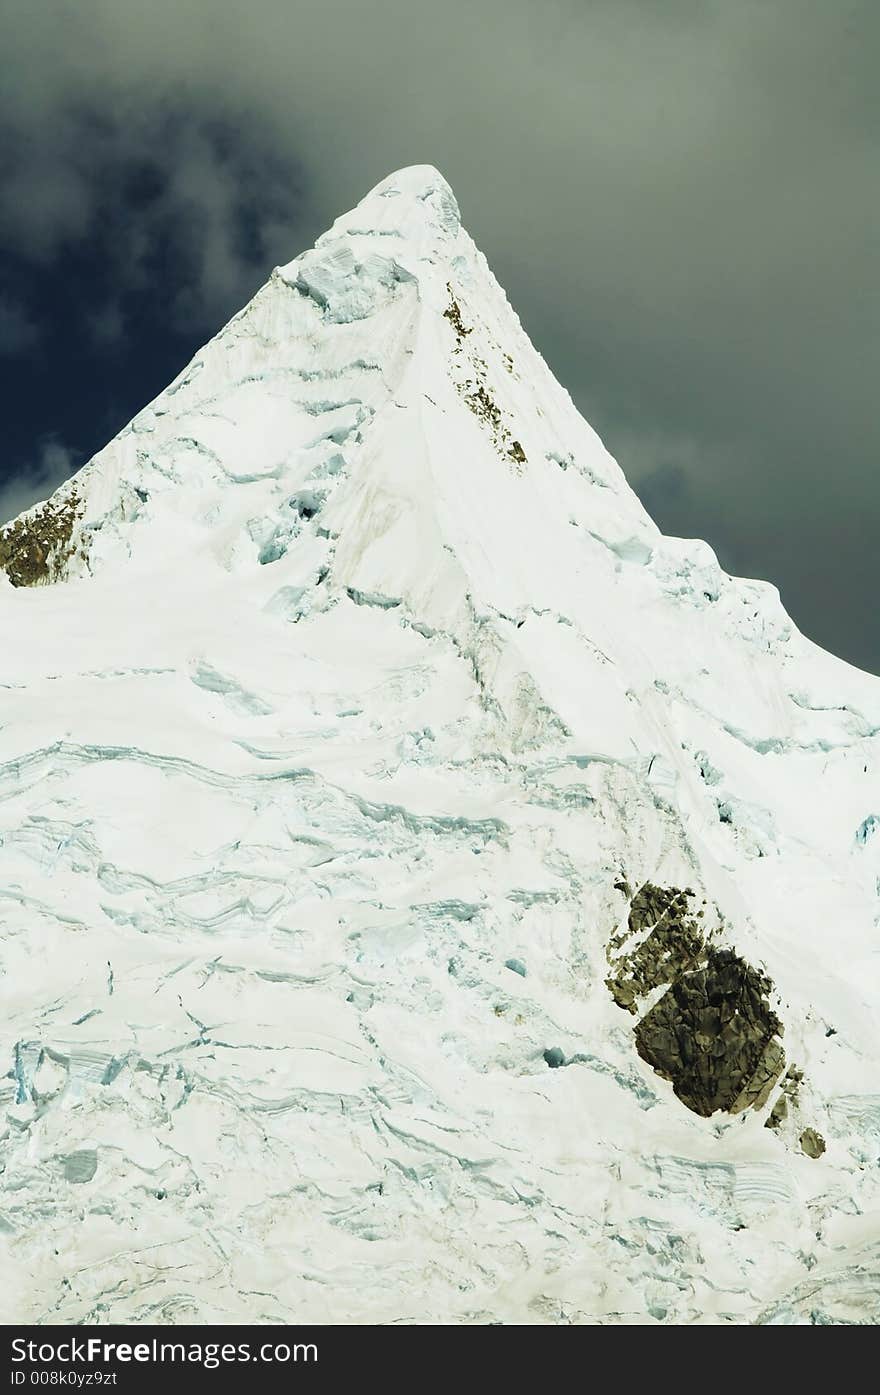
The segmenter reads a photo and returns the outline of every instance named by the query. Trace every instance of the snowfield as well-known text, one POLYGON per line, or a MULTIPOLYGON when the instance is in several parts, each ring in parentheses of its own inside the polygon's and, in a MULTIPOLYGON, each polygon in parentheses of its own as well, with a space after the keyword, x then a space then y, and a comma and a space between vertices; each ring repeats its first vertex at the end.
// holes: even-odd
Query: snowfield
POLYGON ((15 534, 39 586, 0 570, 0 948, 2 952, 0 1218, 5 1323, 871 1323, 880 1315, 880 681, 824 653, 797 632, 771 585, 727 577, 707 544, 663 537, 534 347, 461 223, 452 190, 432 167, 395 173, 264 287, 153 403, 15 534), (667 977, 625 1011, 605 982, 644 933, 627 918, 643 884, 684 890, 705 931, 766 977, 786 1059, 765 1100, 740 1112, 693 1113, 636 1049, 635 1029, 674 981, 667 977), (66 501, 76 520, 52 546, 32 540, 66 501))

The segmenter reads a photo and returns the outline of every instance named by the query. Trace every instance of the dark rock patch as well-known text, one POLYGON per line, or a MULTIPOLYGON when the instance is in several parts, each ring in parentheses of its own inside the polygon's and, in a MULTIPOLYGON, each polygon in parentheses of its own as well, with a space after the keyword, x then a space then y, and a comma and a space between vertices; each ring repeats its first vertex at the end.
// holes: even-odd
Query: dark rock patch
POLYGON ((77 551, 73 540, 74 526, 83 513, 83 505, 74 487, 63 494, 55 495, 45 503, 0 530, 0 569, 4 570, 15 587, 52 583, 62 577, 64 564, 77 551))
POLYGON ((677 1097, 698 1115, 708 1116, 720 1109, 735 1113, 751 1106, 759 1107, 766 1099, 784 1063, 784 1053, 777 1039, 783 1026, 772 1011, 766 996, 772 985, 767 978, 729 950, 705 948, 706 965, 682 973, 634 1029, 638 1053, 664 1078, 671 1081, 677 1097))
POLYGON ((817 1159, 826 1151, 826 1144, 822 1135, 812 1128, 805 1128, 798 1139, 802 1151, 810 1158, 817 1159))
POLYGON ((527 458, 524 450, 521 444, 518 440, 514 439, 511 443, 507 453, 513 461, 517 463, 525 463, 527 458))
POLYGON ((799 1087, 804 1077, 803 1071, 793 1063, 787 1071, 783 1079, 779 1095, 772 1108, 765 1123, 765 1127, 777 1130, 788 1117, 789 1109, 797 1107, 800 1101, 799 1096, 799 1087))
POLYGON ((457 341, 457 347, 461 347, 465 337, 473 331, 464 325, 459 304, 455 297, 451 284, 447 282, 447 287, 450 297, 450 304, 443 313, 453 327, 457 341))
POLYGON ((502 413, 483 384, 478 384, 472 392, 465 395, 465 400, 472 411, 477 417, 489 426, 493 433, 499 434, 502 429, 502 413))
MULTIPOLYGON (((521 442, 514 438, 504 419, 502 409, 495 400, 488 382, 488 367, 486 361, 472 350, 466 357, 476 375, 456 382, 456 389, 477 419, 488 428, 497 451, 518 466, 525 464, 528 458, 521 442)), ((461 308, 455 296, 451 283, 447 283, 450 301, 443 314, 452 327, 456 339, 453 354, 461 355, 466 339, 473 331, 473 327, 467 327, 463 322, 461 308)), ((504 353, 502 357, 508 371, 512 373, 512 359, 504 353)))
MULTIPOLYGON (((638 942, 632 950, 614 961, 615 972, 605 981, 618 1005, 633 1013, 637 1013, 636 1001, 664 983, 672 983, 677 976, 697 966, 705 949, 704 936, 695 918, 690 915, 689 902, 692 893, 672 888, 664 889, 647 882, 632 898, 626 931, 612 938, 611 949, 619 949, 629 938, 650 928, 650 934, 638 942)), ((616 883, 617 889, 623 889, 627 883, 616 883)))
MULTIPOLYGON (((663 1078, 671 1081, 677 1098, 703 1118, 721 1109, 734 1114, 748 1108, 761 1108, 784 1067, 785 1057, 780 1040, 784 1027, 771 1008, 768 996, 773 987, 770 979, 731 950, 714 944, 700 923, 704 911, 691 912, 694 891, 644 884, 631 898, 626 929, 612 938, 608 949, 612 972, 605 981, 617 1005, 638 1017, 640 1001, 665 986, 665 990, 636 1024, 634 1034, 638 1053, 663 1078)), ((619 891, 629 886, 618 881, 619 891)))

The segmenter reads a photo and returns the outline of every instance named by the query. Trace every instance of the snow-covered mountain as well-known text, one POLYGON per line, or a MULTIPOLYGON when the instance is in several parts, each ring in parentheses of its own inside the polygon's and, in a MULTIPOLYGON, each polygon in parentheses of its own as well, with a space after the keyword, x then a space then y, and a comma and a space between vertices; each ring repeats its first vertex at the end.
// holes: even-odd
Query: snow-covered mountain
POLYGON ((120 1322, 788 1323, 876 1321, 880 1299, 880 682, 825 654, 796 632, 771 585, 728 578, 705 543, 663 537, 526 336, 434 168, 395 173, 269 282, 150 406, 52 498, 0 533, 0 895, 4 1130, 0 1192, 5 1321, 120 1322))

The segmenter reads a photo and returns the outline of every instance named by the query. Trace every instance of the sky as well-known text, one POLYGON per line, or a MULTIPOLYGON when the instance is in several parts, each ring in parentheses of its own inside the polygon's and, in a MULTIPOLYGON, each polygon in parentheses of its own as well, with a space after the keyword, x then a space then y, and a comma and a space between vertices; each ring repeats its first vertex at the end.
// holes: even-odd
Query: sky
POLYGON ((872 0, 361 0, 45 0, 0 0, 0 366, 4 428, 0 467, 0 516, 7 518, 46 494, 111 438, 265 280, 396 167, 433 163, 453 185, 464 219, 533 339, 666 533, 707 538, 728 571, 775 582, 790 614, 811 639, 861 667, 880 673, 877 537, 880 532, 880 428, 875 398, 880 356, 879 4, 872 0))

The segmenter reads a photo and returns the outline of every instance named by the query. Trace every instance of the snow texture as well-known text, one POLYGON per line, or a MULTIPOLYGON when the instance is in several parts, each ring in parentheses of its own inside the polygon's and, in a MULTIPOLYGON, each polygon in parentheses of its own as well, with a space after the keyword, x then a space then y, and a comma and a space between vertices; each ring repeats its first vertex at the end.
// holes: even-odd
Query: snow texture
POLYGON ((772 586, 727 577, 706 543, 663 537, 530 342, 460 220, 454 195, 434 168, 396 172, 260 292, 74 481, 81 512, 56 585, 14 586, 0 572, 0 946, 3 960, 2 1319, 8 1322, 805 1323, 876 1321, 880 1299, 880 836, 880 682, 825 654, 797 633, 772 586), (608 944, 627 920, 620 882, 692 888, 727 944, 772 980, 787 1060, 804 1073, 791 1127, 765 1128, 770 1108, 699 1118, 636 1053, 632 1021, 607 991, 608 944), (825 1154, 808 1158, 796 1141, 807 1126, 823 1135, 825 1154))

